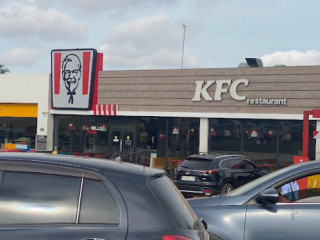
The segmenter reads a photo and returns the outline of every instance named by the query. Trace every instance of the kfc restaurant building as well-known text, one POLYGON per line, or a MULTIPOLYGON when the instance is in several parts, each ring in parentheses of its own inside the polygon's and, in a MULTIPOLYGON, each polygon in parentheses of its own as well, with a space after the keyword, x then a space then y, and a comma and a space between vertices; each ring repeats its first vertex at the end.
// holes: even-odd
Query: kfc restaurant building
MULTIPOLYGON (((52 50, 51 108, 50 112, 54 117, 54 130, 53 149, 61 153, 112 158, 122 155, 125 160, 155 166, 153 160, 157 159, 157 164, 170 166, 171 160, 178 160, 195 153, 204 152, 221 152, 243 154, 260 164, 269 164, 274 167, 280 167, 292 163, 294 155, 302 155, 302 145, 303 111, 320 108, 320 66, 286 67, 253 67, 206 69, 150 70, 102 71, 102 56, 93 49, 79 49, 77 50, 52 50)), ((312 131, 317 130, 317 119, 311 118, 309 124, 309 159, 316 159, 316 141, 312 137, 312 131)))

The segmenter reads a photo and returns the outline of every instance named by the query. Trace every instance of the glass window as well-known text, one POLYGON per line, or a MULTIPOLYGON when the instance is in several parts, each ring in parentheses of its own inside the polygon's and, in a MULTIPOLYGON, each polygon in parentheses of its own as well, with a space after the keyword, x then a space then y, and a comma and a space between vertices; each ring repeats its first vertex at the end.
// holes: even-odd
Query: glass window
MULTIPOLYGON (((209 126, 209 152, 222 151, 231 154, 241 154, 246 156, 256 164, 262 167, 268 168, 272 171, 277 168, 281 168, 293 164, 293 156, 295 155, 302 156, 302 151, 303 141, 302 137, 303 127, 303 121, 293 120, 278 120, 256 119, 210 119, 209 126)), ((312 138, 313 134, 312 133, 316 128, 316 121, 309 121, 309 159, 313 160, 315 157, 315 139, 312 138)))
POLYGON ((244 165, 243 166, 242 160, 236 159, 231 159, 233 160, 229 160, 230 168, 233 169, 243 169, 244 165))
POLYGON ((251 163, 245 160, 243 160, 243 164, 245 169, 255 169, 256 167, 251 163))
POLYGON ((108 140, 108 122, 106 117, 70 116, 56 116, 55 119, 56 128, 55 137, 55 148, 59 153, 79 155, 96 157, 103 158, 107 158, 108 140))
POLYGON ((7 143, 12 143, 29 145, 30 150, 35 148, 35 139, 37 127, 37 118, 26 117, 18 118, 14 118, 6 117, 4 118, 0 118, 0 138, 1 148, 4 148, 4 144, 7 143))
POLYGON ((3 180, 0 198, 0 224, 36 224, 59 223, 75 223, 80 185, 80 180, 79 178, 45 174, 35 173, 5 172, 3 180))
POLYGON ((222 162, 221 160, 220 167, 223 168, 229 168, 229 162, 231 162, 227 160, 223 160, 222 162))
POLYGON ((210 119, 209 134, 209 150, 210 152, 221 151, 225 151, 236 152, 240 151, 240 142, 241 138, 240 131, 240 122, 236 120, 222 119, 210 119))
MULTIPOLYGON (((315 174, 313 169, 311 174, 306 173, 303 177, 299 172, 295 178, 283 179, 287 181, 285 183, 281 182, 274 186, 268 186, 271 187, 275 187, 278 191, 281 196, 279 200, 281 202, 291 202, 293 201, 303 203, 320 203, 320 175, 318 171, 315 174), (292 200, 288 199, 292 197, 292 200)), ((273 179, 279 179, 279 176, 286 173, 286 172, 290 171, 290 167, 288 168, 283 168, 277 171, 270 173, 248 183, 236 189, 227 195, 232 196, 239 196, 247 193, 260 185, 273 179)))
POLYGON ((181 167, 187 168, 190 169, 197 169, 206 170, 210 170, 210 169, 212 165, 212 161, 210 160, 190 159, 186 159, 188 160, 184 160, 180 166, 181 167))
POLYGON ((277 188, 278 191, 280 195, 279 200, 279 202, 289 203, 293 202, 300 203, 320 203, 320 176, 319 174, 315 174, 305 177, 301 178, 297 178, 286 183, 277 188))
POLYGON ((105 117, 86 117, 82 118, 81 125, 80 151, 82 155, 105 158, 107 157, 108 135, 108 130, 109 126, 105 117))
POLYGON ((193 154, 199 154, 199 131, 200 121, 199 119, 185 118, 172 118, 166 119, 164 118, 159 120, 159 143, 158 150, 159 156, 163 157, 165 155, 166 131, 166 121, 168 121, 168 146, 169 150, 168 155, 170 157, 183 158, 189 156, 193 154))
POLYGON ((146 149, 156 149, 157 147, 157 142, 158 122, 158 118, 144 117, 140 118, 138 118, 137 131, 138 136, 137 137, 137 148, 146 149))
POLYGON ((173 218, 175 223, 183 228, 188 229, 192 229, 196 228, 195 222, 197 218, 187 201, 182 195, 172 181, 167 177, 162 177, 151 180, 149 183, 153 192, 162 205, 173 218))
POLYGON ((80 216, 80 223, 96 223, 117 224, 118 222, 118 211, 115 202, 110 193, 101 181, 89 180, 85 180, 84 183, 82 198, 80 216))
POLYGON ((137 163, 145 165, 150 165, 150 159, 155 156, 157 155, 157 149, 159 145, 158 142, 158 124, 159 120, 158 118, 146 117, 139 117, 141 118, 137 118, 137 136, 136 153, 137 151, 136 157, 137 163))
POLYGON ((61 153, 68 153, 72 154, 74 152, 78 152, 78 154, 81 150, 81 139, 80 141, 81 135, 81 117, 77 116, 56 116, 55 119, 56 128, 55 145, 55 149, 59 151, 61 153))

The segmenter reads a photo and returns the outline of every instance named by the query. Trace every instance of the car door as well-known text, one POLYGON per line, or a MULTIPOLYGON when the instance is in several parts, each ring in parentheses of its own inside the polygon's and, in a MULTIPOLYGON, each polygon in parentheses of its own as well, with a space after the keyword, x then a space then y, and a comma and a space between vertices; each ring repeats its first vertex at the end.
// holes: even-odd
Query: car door
POLYGON ((230 168, 230 173, 232 177, 236 182, 237 186, 236 187, 240 186, 246 183, 250 180, 249 175, 250 177, 250 172, 251 170, 246 169, 246 167, 243 162, 243 159, 239 158, 237 158, 229 160, 230 168))
POLYGON ((126 214, 123 210, 124 205, 116 194, 111 193, 109 184, 101 180, 81 177, 52 174, 47 174, 36 172, 10 171, 1 172, 0 216, 0 239, 13 240, 31 239, 36 240, 44 239, 49 240, 58 239, 63 240, 120 239, 124 239, 127 233, 126 214))
MULTIPOLYGON (((250 201, 247 208, 244 239, 249 240, 253 240, 257 239, 261 240, 272 239, 282 240, 287 239, 299 240, 304 239, 316 239, 320 234, 320 225, 319 221, 320 211, 320 175, 312 175, 307 178, 293 179, 291 181, 296 180, 299 184, 299 189, 293 193, 297 193, 299 199, 292 201, 284 196, 284 195, 279 197, 280 201, 275 204, 259 204, 253 200, 250 201), (285 198, 287 200, 280 200, 285 198)), ((276 186, 279 192, 280 187, 287 184, 283 184, 280 186, 276 186)))
POLYGON ((248 173, 247 174, 244 179, 245 183, 247 183, 257 178, 261 177, 260 170, 259 168, 258 168, 253 164, 247 160, 243 159, 242 162, 244 170, 245 168, 244 172, 248 173))
POLYGON ((304 239, 315 239, 314 237, 320 235, 320 225, 319 221, 320 209, 320 203, 308 204, 281 203, 269 206, 262 206, 257 204, 249 205, 247 209, 245 228, 245 234, 244 239, 249 240, 266 240, 275 239, 280 240, 295 239, 299 240, 304 239))

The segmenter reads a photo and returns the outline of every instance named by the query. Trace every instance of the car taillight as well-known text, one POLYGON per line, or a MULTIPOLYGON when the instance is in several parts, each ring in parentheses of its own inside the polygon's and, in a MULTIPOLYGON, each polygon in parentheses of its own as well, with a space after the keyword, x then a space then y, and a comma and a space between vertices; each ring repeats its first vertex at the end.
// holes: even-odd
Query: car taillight
POLYGON ((208 174, 213 174, 218 172, 218 170, 200 170, 201 173, 208 174))
POLYGON ((162 235, 162 240, 193 240, 191 239, 183 236, 175 235, 164 235, 163 237, 162 235))
POLYGON ((206 196, 211 196, 212 194, 212 190, 206 189, 203 190, 203 191, 206 196))

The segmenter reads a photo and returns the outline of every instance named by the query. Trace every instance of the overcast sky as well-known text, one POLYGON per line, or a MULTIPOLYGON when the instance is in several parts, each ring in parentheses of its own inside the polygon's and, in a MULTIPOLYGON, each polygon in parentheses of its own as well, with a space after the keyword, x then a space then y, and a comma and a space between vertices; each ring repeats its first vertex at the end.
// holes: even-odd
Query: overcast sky
POLYGON ((248 57, 262 58, 264 66, 270 66, 281 64, 289 66, 312 65, 320 65, 319 25, 320 19, 320 0, 303 1, 299 0, 0 0, 0 63, 4 64, 13 73, 50 73, 50 52, 54 49, 94 48, 104 54, 104 70, 143 69, 174 69, 187 68, 231 68, 236 67, 248 57), (183 41, 184 31, 183 24, 186 24, 185 32, 184 51, 183 55, 183 41))

